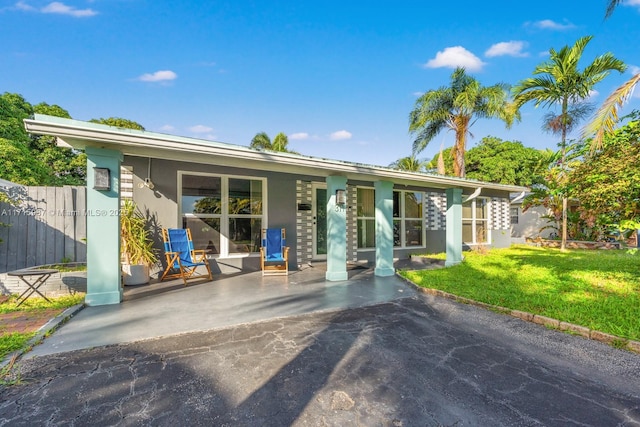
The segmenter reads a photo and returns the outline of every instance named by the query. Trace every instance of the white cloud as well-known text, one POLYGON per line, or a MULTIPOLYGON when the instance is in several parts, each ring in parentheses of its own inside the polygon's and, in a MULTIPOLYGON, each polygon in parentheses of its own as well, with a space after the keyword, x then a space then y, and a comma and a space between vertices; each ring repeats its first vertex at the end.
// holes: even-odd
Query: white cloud
POLYGON ((29 12, 37 12, 47 14, 58 14, 81 18, 94 16, 98 14, 98 12, 92 9, 78 9, 60 2, 52 2, 45 6, 39 9, 30 5, 23 1, 18 1, 14 6, 15 9, 29 12))
POLYGON ((189 128, 188 129, 190 132, 198 134, 209 133, 213 131, 213 128, 207 126, 201 125, 196 125, 189 128))
POLYGON ((336 141, 337 140, 346 140, 351 138, 352 137, 352 133, 346 130, 340 130, 330 134, 330 140, 336 141))
POLYGON ((417 91, 412 93, 412 95, 415 97, 421 97, 425 92, 420 91, 417 91))
POLYGON ((561 31, 576 28, 575 25, 567 21, 564 23, 559 23, 548 19, 534 22, 527 22, 524 26, 531 26, 538 29, 548 30, 561 31))
POLYGON ((161 70, 154 73, 148 73, 144 74, 137 78, 137 80, 145 82, 163 82, 175 80, 177 78, 177 74, 175 72, 168 70, 161 70))
POLYGON ((640 0, 628 0, 623 3, 626 6, 636 7, 640 8, 640 0))
POLYGON ((522 41, 510 41, 506 42, 501 42, 494 44, 483 54, 487 57, 507 56, 518 57, 526 57, 530 55, 526 52, 522 51, 527 47, 527 43, 522 41))
POLYGON ((19 10, 26 11, 37 11, 37 9, 36 8, 25 3, 25 2, 20 1, 15 4, 15 8, 19 10))
POLYGON ((175 127, 171 125, 167 124, 168 125, 164 125, 158 129, 161 131, 166 132, 173 132, 175 129, 175 127))
POLYGON ((437 52, 435 58, 429 60, 424 66, 426 68, 439 68, 446 67, 450 68, 463 67, 469 71, 477 71, 482 69, 483 65, 486 65, 480 59, 472 53, 461 46, 456 46, 452 47, 448 47, 441 51, 437 52))
MULTIPOLYGON (((640 73, 640 67, 633 65, 629 65, 628 70, 631 74, 635 75, 639 73, 640 73)), ((640 2, 640 0, 636 0, 639 2, 640 2)))
POLYGON ((587 100, 592 100, 598 97, 600 93, 599 92, 599 91, 593 89, 589 91, 589 96, 588 94, 587 100))
POLYGON ((294 133, 288 136, 289 139, 294 140, 305 140, 309 138, 309 134, 305 132, 297 132, 299 133, 294 133))

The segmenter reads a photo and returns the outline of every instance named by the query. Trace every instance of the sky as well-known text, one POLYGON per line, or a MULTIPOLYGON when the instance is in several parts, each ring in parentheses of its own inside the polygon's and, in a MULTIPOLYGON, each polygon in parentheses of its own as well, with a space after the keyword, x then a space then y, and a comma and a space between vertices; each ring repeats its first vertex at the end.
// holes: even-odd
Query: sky
MULTIPOLYGON (((548 59, 549 49, 559 50, 586 35, 594 36, 584 52, 580 68, 609 51, 630 67, 623 75, 616 71, 596 86, 590 101, 596 106, 640 68, 640 0, 627 0, 605 21, 606 0, 472 1, 460 0, 456 2, 351 0, 303 1, 250 0, 206 1, 116 0, 19 0, 0 0, 0 92, 20 93, 30 103, 56 104, 67 110, 74 119, 121 117, 136 121, 150 131, 200 138, 247 146, 256 133, 265 132, 272 138, 281 131, 289 136, 289 148, 306 155, 385 166, 411 153, 413 137, 408 130, 408 117, 421 93, 448 85, 454 68, 461 65, 485 86, 503 83, 514 85, 531 75, 536 66, 548 59)), ((526 105, 521 111, 522 119, 508 130, 501 121, 480 119, 472 125, 468 149, 488 135, 522 143, 527 147, 556 149, 559 138, 542 131, 543 115, 551 110, 526 105)), ((417 157, 432 159, 441 148, 453 145, 454 133, 443 130, 417 157)), ((640 108, 640 88, 621 112, 640 108)))

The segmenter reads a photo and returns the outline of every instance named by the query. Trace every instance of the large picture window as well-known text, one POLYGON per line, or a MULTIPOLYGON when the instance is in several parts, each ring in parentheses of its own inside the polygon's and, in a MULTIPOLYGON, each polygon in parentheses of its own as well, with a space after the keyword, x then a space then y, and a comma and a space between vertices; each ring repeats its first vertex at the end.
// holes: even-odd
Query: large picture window
POLYGON ((490 237, 488 229, 489 213, 488 205, 489 200, 485 198, 475 198, 462 204, 462 212, 463 242, 467 244, 479 244, 490 243, 490 237))
POLYGON ((394 191, 393 196, 393 210, 394 242, 394 247, 417 247, 424 246, 425 237, 424 234, 425 230, 423 224, 424 224, 423 193, 411 191, 394 191))
POLYGON ((209 254, 224 256, 259 252, 261 230, 265 222, 264 191, 266 184, 265 180, 260 178, 233 177, 188 173, 180 173, 181 198, 180 203, 183 228, 190 228, 196 249, 205 249, 209 254))

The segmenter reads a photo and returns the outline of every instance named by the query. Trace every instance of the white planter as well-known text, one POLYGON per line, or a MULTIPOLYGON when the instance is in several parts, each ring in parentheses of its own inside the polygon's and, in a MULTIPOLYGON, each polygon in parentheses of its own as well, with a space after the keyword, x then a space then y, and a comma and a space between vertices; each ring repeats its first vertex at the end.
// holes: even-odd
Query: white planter
POLYGON ((128 286, 139 285, 148 283, 150 279, 149 271, 149 267, 146 265, 134 265, 122 264, 123 279, 123 283, 128 286))

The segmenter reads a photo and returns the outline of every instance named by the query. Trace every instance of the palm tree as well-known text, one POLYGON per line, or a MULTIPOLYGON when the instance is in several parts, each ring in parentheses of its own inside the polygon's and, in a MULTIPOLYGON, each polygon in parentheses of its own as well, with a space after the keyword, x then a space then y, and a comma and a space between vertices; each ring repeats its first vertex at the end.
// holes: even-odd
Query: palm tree
POLYGON ((258 132, 253 138, 250 144, 250 148, 262 150, 267 150, 279 152, 285 152, 295 154, 299 154, 298 152, 288 149, 288 139, 287 135, 282 132, 277 134, 272 142, 268 135, 264 132, 258 132))
MULTIPOLYGON (((626 82, 612 92, 597 111, 592 121, 588 123, 583 132, 584 137, 594 135, 591 148, 593 153, 593 151, 602 147, 603 138, 605 133, 612 133, 618 120, 618 111, 626 102, 632 94, 635 87, 640 81, 640 72, 634 75, 626 82)), ((621 4, 623 0, 611 0, 608 5, 605 15, 605 19, 609 18, 617 6, 621 4)))
POLYGON ((274 151, 284 152, 288 152, 289 150, 287 148, 288 143, 288 139, 287 135, 282 132, 279 132, 275 137, 272 144, 272 148, 270 148, 274 151))
POLYGON ((270 139, 268 135, 264 132, 258 132, 253 138, 250 144, 250 148, 266 150, 272 150, 272 144, 270 139))
POLYGON ((409 131, 416 136, 413 145, 413 153, 418 153, 425 149, 428 143, 441 131, 447 128, 455 132, 455 143, 452 153, 454 160, 454 172, 457 177, 465 177, 465 161, 466 143, 470 128, 478 118, 500 118, 509 127, 517 116, 517 111, 511 107, 508 101, 508 87, 504 84, 498 84, 487 87, 483 86, 474 78, 466 74, 465 69, 460 67, 455 69, 451 76, 450 86, 428 91, 417 100, 414 109, 410 114, 409 121, 409 131))
MULTIPOLYGON (((534 102, 535 107, 541 106, 550 107, 560 106, 560 112, 555 119, 555 128, 561 136, 561 166, 566 164, 566 145, 568 132, 576 123, 576 116, 571 114, 571 108, 583 103, 589 96, 591 91, 595 85, 609 75, 612 70, 623 72, 627 66, 608 52, 598 57, 581 71, 577 67, 586 46, 593 36, 587 36, 579 39, 571 47, 565 46, 558 51, 550 48, 550 58, 536 67, 533 73, 535 77, 524 79, 513 88, 514 100, 517 109, 529 102, 534 102)), ((566 248, 567 200, 565 195, 563 201, 563 217, 561 250, 566 248)))
POLYGON ((399 170, 413 172, 423 172, 426 168, 427 161, 422 160, 416 158, 414 154, 410 156, 404 157, 397 160, 390 164, 389 167, 399 170))

